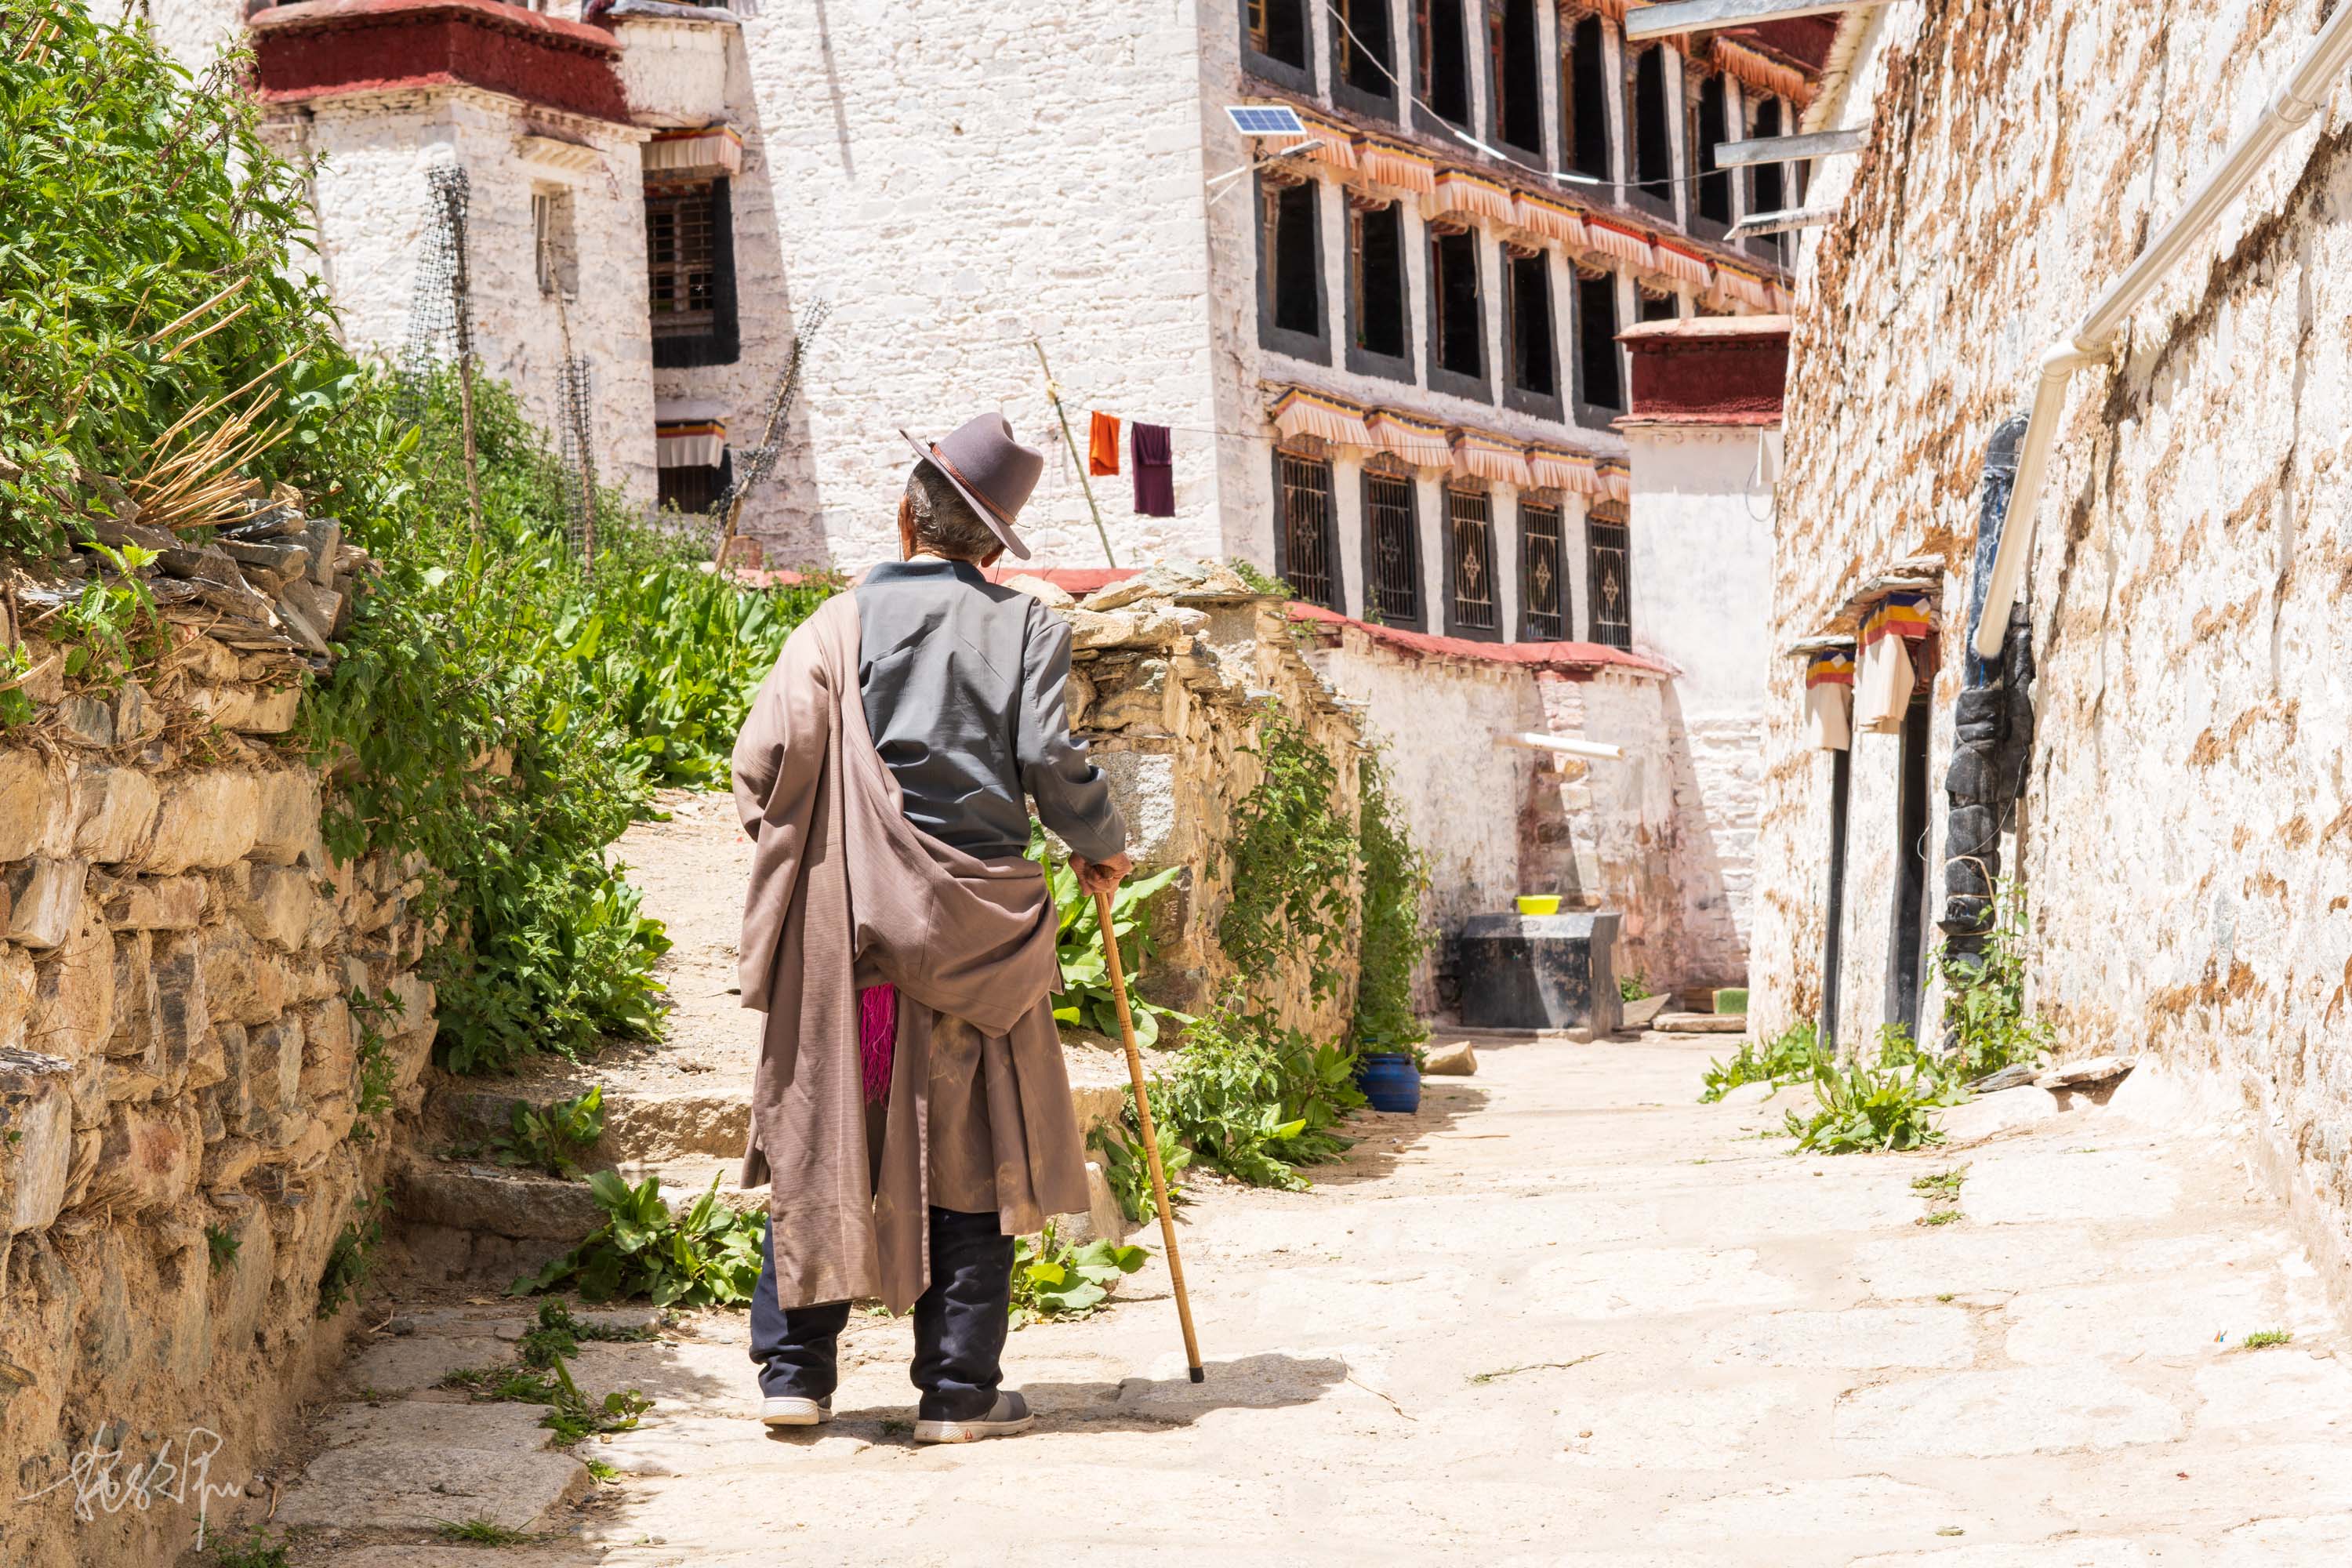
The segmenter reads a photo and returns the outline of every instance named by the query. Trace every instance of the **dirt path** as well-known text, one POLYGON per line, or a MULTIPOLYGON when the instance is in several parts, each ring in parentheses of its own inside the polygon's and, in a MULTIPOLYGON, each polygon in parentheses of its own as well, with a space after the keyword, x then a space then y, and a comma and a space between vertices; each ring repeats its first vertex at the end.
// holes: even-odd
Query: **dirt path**
MULTIPOLYGON (((595 1384, 638 1385, 656 1400, 642 1428, 589 1449, 620 1472, 582 1510, 551 1513, 561 1539, 506 1552, 318 1540, 297 1558, 349 1568, 431 1568, 490 1562, 539 1565, 1016 1564, 1099 1552, 1168 1561, 1642 1565, 2298 1565, 2341 1562, 2352 1545, 2352 1379, 2342 1336, 2276 1206, 2254 1197, 2227 1142, 2087 1110, 1961 1153, 1810 1160, 1758 1137, 1772 1110, 1694 1103, 1709 1040, 1483 1045, 1477 1079, 1434 1081, 1418 1118, 1366 1118, 1364 1144, 1307 1194, 1213 1189, 1193 1211, 1186 1243, 1210 1381, 1190 1386, 1157 1264, 1097 1319, 1014 1335, 1008 1372, 1043 1414, 1033 1436, 961 1448, 912 1448, 905 1325, 865 1317, 853 1323, 839 1420, 814 1435, 768 1436, 757 1425, 740 1317, 709 1313, 647 1346, 591 1346, 580 1363, 595 1384), (1958 1221, 1930 1227, 1914 1178, 1966 1164, 1958 1221), (2232 1348, 2259 1329, 2293 1331, 2283 1349, 2232 1348)), ((376 1353, 429 1370, 433 1339, 467 1331, 440 1319, 376 1353)))

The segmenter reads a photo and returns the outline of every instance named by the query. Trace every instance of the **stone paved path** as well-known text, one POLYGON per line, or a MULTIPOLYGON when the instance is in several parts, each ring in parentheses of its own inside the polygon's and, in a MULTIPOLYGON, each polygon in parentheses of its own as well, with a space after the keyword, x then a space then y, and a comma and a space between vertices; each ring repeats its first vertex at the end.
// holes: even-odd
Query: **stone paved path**
MULTIPOLYGON (((1482 1043, 1480 1075, 1433 1081, 1420 1116, 1367 1119, 1368 1141, 1311 1194, 1217 1191, 1192 1211, 1187 1260, 1211 1378, 1186 1382, 1157 1266, 1133 1281, 1119 1306, 1087 1322, 1015 1334, 1009 1357, 1043 1419, 1032 1437, 941 1450, 910 1447, 904 1325, 862 1317, 854 1324, 839 1420, 813 1436, 767 1436, 751 1420, 740 1318, 710 1315, 660 1344, 590 1347, 579 1363, 591 1382, 636 1384, 657 1401, 641 1430, 593 1447, 622 1474, 583 1507, 552 1506, 538 1522, 555 1538, 504 1552, 417 1544, 417 1536, 314 1537, 296 1555, 341 1568, 1021 1564, 1109 1553, 1118 1561, 1486 1564, 2269 1568, 2352 1561, 2352 1363, 2311 1270, 2277 1207, 2253 1194, 2231 1148, 2217 1135, 2157 1131, 2119 1108, 2081 1111, 1968 1149, 1905 1157, 1790 1158, 1768 1105, 1699 1107, 1699 1071, 1722 1041, 1482 1043), (1915 1177, 1966 1164, 1958 1222, 1922 1226, 1915 1177), (2262 1352, 2233 1348, 2246 1333, 2288 1330, 2293 1344, 2262 1352)), ((383 1379, 429 1382, 437 1339, 467 1338, 462 1313, 378 1345, 377 1411, 427 1428, 383 1379)), ((485 1455, 456 1471, 541 1466, 541 1457, 485 1455)))

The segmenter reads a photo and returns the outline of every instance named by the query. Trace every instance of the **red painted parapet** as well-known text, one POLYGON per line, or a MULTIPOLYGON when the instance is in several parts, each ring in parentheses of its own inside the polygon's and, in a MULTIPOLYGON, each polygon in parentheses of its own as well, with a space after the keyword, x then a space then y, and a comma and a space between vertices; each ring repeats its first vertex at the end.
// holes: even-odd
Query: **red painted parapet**
POLYGON ((1671 425, 1762 426, 1780 423, 1785 389, 1790 321, 1786 315, 1702 318, 1640 324, 1619 334, 1632 353, 1631 413, 1615 423, 1621 426, 1671 425))
POLYGON ((268 102, 304 101, 354 92, 464 84, 511 96, 549 109, 627 123, 627 100, 616 68, 620 47, 605 31, 489 0, 309 0, 251 11, 257 92, 268 102))

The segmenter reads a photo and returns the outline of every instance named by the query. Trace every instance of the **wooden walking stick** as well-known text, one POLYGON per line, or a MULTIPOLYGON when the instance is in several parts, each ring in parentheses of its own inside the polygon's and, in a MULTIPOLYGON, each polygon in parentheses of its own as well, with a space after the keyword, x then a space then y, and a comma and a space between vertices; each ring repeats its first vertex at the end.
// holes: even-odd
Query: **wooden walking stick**
POLYGON ((1149 1104, 1144 1068, 1131 1019, 1109 892, 1097 892, 1094 895, 1108 973, 1135 1097, 1140 1135, 1160 1224, 1166 1255, 1181 1329, 1191 1381, 1201 1384, 1205 1377, 1197 1342, 1154 1123, 1149 1104))

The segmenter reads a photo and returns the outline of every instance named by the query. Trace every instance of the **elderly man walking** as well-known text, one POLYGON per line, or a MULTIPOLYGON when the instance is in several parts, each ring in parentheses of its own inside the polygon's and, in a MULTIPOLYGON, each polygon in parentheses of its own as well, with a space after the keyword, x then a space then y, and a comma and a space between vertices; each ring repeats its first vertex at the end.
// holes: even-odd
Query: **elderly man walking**
POLYGON ((1115 887, 1129 868, 1124 826, 1100 773, 1066 728, 1070 628, 1031 596, 989 583, 982 574, 1006 551, 1029 555, 1013 527, 1045 462, 992 414, 923 444, 898 513, 902 562, 880 565, 798 627, 756 696, 733 755, 735 796, 754 855, 740 948, 742 1005, 765 1013, 742 1185, 772 1184, 766 1258, 751 1312, 751 1345, 770 1426, 814 1426, 831 1418, 839 1333, 856 1298, 914 1312, 917 1442, 958 1442, 1024 1432, 1033 1419, 1020 1393, 1000 1390, 1014 1237, 1087 1204, 1082 1149, 1050 1005, 1059 983, 1055 911, 1040 868, 1025 858, 1030 809, 1072 847, 1074 870, 1089 891, 1115 887))

